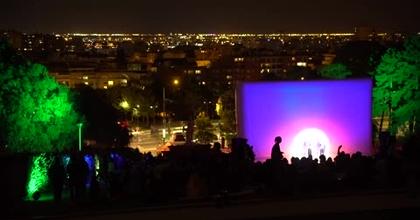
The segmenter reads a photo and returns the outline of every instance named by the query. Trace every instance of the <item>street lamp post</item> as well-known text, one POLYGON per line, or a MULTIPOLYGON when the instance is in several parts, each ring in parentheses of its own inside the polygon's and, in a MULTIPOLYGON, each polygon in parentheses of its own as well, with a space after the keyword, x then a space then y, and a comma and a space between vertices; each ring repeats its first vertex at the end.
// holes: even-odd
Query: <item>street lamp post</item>
MULTIPOLYGON (((163 120, 162 119, 163 125, 162 133, 163 141, 164 143, 165 141, 167 132, 169 135, 170 129, 169 127, 167 130, 167 121, 166 116, 167 118, 166 109, 166 94, 165 87, 163 87, 162 90, 162 104, 163 116, 162 114, 163 120)), ((177 86, 179 86, 181 80, 175 79, 172 81, 172 85, 176 87, 177 86)))
POLYGON ((163 142, 165 142, 166 134, 166 107, 165 98, 166 100, 165 93, 165 89, 163 86, 162 100, 163 116, 162 114, 163 119, 162 121, 163 125, 162 132, 162 136, 163 142))
POLYGON ((81 131, 83 124, 84 123, 78 123, 77 125, 79 129, 78 128, 79 142, 79 151, 83 150, 82 149, 82 144, 81 135, 81 131))
POLYGON ((127 115, 127 111, 129 111, 130 107, 130 105, 127 100, 124 99, 124 100, 120 102, 119 106, 122 108, 123 108, 124 114, 124 119, 128 121, 127 115))

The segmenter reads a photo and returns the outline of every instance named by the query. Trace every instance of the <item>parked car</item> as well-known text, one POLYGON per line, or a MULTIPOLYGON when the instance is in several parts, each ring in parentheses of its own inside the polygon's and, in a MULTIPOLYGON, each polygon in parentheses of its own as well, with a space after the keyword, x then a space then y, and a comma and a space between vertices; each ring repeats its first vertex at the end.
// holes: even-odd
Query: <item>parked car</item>
POLYGON ((169 141, 171 144, 171 145, 175 146, 179 145, 183 145, 187 142, 186 141, 184 134, 180 132, 176 132, 178 133, 174 133, 171 137, 169 141))
POLYGON ((175 146, 184 145, 186 143, 186 139, 183 133, 179 132, 177 132, 172 134, 170 139, 164 144, 162 146, 158 147, 158 151, 161 152, 165 151, 169 151, 169 146, 175 146))

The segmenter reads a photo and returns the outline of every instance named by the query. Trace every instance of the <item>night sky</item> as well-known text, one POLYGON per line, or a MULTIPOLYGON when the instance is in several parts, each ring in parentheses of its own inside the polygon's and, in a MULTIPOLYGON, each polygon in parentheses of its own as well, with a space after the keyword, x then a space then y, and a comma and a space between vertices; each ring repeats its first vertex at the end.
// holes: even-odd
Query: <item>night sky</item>
POLYGON ((216 0, 210 1, 190 0, 51 0, 0 0, 0 29, 11 29, 28 32, 80 32, 91 33, 95 32, 110 33, 148 33, 189 32, 212 33, 238 33, 249 32, 254 33, 291 32, 352 32, 355 26, 366 26, 373 27, 379 31, 420 31, 420 0, 289 0, 216 0))

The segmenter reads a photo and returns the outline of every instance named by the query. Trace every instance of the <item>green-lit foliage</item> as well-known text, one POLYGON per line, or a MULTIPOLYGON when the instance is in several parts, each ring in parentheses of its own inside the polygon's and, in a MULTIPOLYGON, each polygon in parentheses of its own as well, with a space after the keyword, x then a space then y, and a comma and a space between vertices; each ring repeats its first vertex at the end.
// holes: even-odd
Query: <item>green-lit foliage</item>
POLYGON ((53 159, 44 153, 33 157, 32 162, 30 173, 29 180, 27 184, 27 194, 28 198, 32 198, 32 197, 35 192, 39 192, 43 190, 44 190, 48 183, 48 170, 51 165, 53 159))
POLYGON ((199 143, 206 144, 211 143, 215 138, 216 140, 216 136, 213 132, 213 127, 211 123, 211 121, 204 113, 200 113, 196 119, 195 122, 196 128, 194 136, 195 136, 196 140, 197 138, 199 143))
POLYGON ((375 72, 375 86, 373 95, 374 99, 374 114, 378 116, 385 112, 391 112, 392 126, 393 131, 408 123, 412 125, 419 123, 413 123, 419 120, 420 108, 420 93, 419 89, 420 69, 420 37, 409 38, 405 43, 403 50, 389 49, 384 55, 375 72))
MULTIPOLYGON (((50 76, 49 76, 45 67, 39 64, 35 64, 25 61, 19 63, 0 59, 0 130, 1 144, 7 146, 8 150, 15 152, 45 152, 61 150, 71 147, 75 140, 77 140, 77 124, 79 120, 77 113, 74 110, 70 98, 69 90, 59 84, 50 76)), ((3 53, 10 53, 10 51, 5 51, 0 46, 0 57, 6 57, 3 53)))
POLYGON ((338 79, 344 79, 352 75, 352 73, 344 64, 338 63, 334 63, 336 64, 331 64, 322 68, 320 71, 320 75, 325 78, 338 79))

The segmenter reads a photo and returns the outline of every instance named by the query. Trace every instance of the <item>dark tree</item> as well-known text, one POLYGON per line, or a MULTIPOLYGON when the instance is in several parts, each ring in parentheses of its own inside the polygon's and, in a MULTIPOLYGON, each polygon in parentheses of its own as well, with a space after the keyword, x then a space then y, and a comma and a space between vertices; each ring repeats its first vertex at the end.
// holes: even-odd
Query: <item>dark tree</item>
POLYGON ((352 75, 352 73, 344 64, 338 63, 335 63, 331 64, 322 68, 319 72, 321 76, 325 78, 336 79, 344 79, 352 75))
POLYGON ((382 55, 385 52, 386 48, 377 42, 365 41, 350 41, 342 47, 338 49, 336 53, 336 57, 333 63, 339 63, 343 64, 352 72, 354 77, 368 77, 370 72, 374 71, 376 67, 379 63, 382 55))
POLYGON ((102 90, 95 90, 86 86, 81 86, 76 89, 77 92, 78 110, 84 117, 86 122, 84 128, 84 139, 96 141, 97 145, 108 147, 116 146, 118 147, 127 146, 129 142, 129 136, 126 124, 120 121, 121 116, 118 110, 113 107, 111 103, 107 99, 107 97, 102 90))

